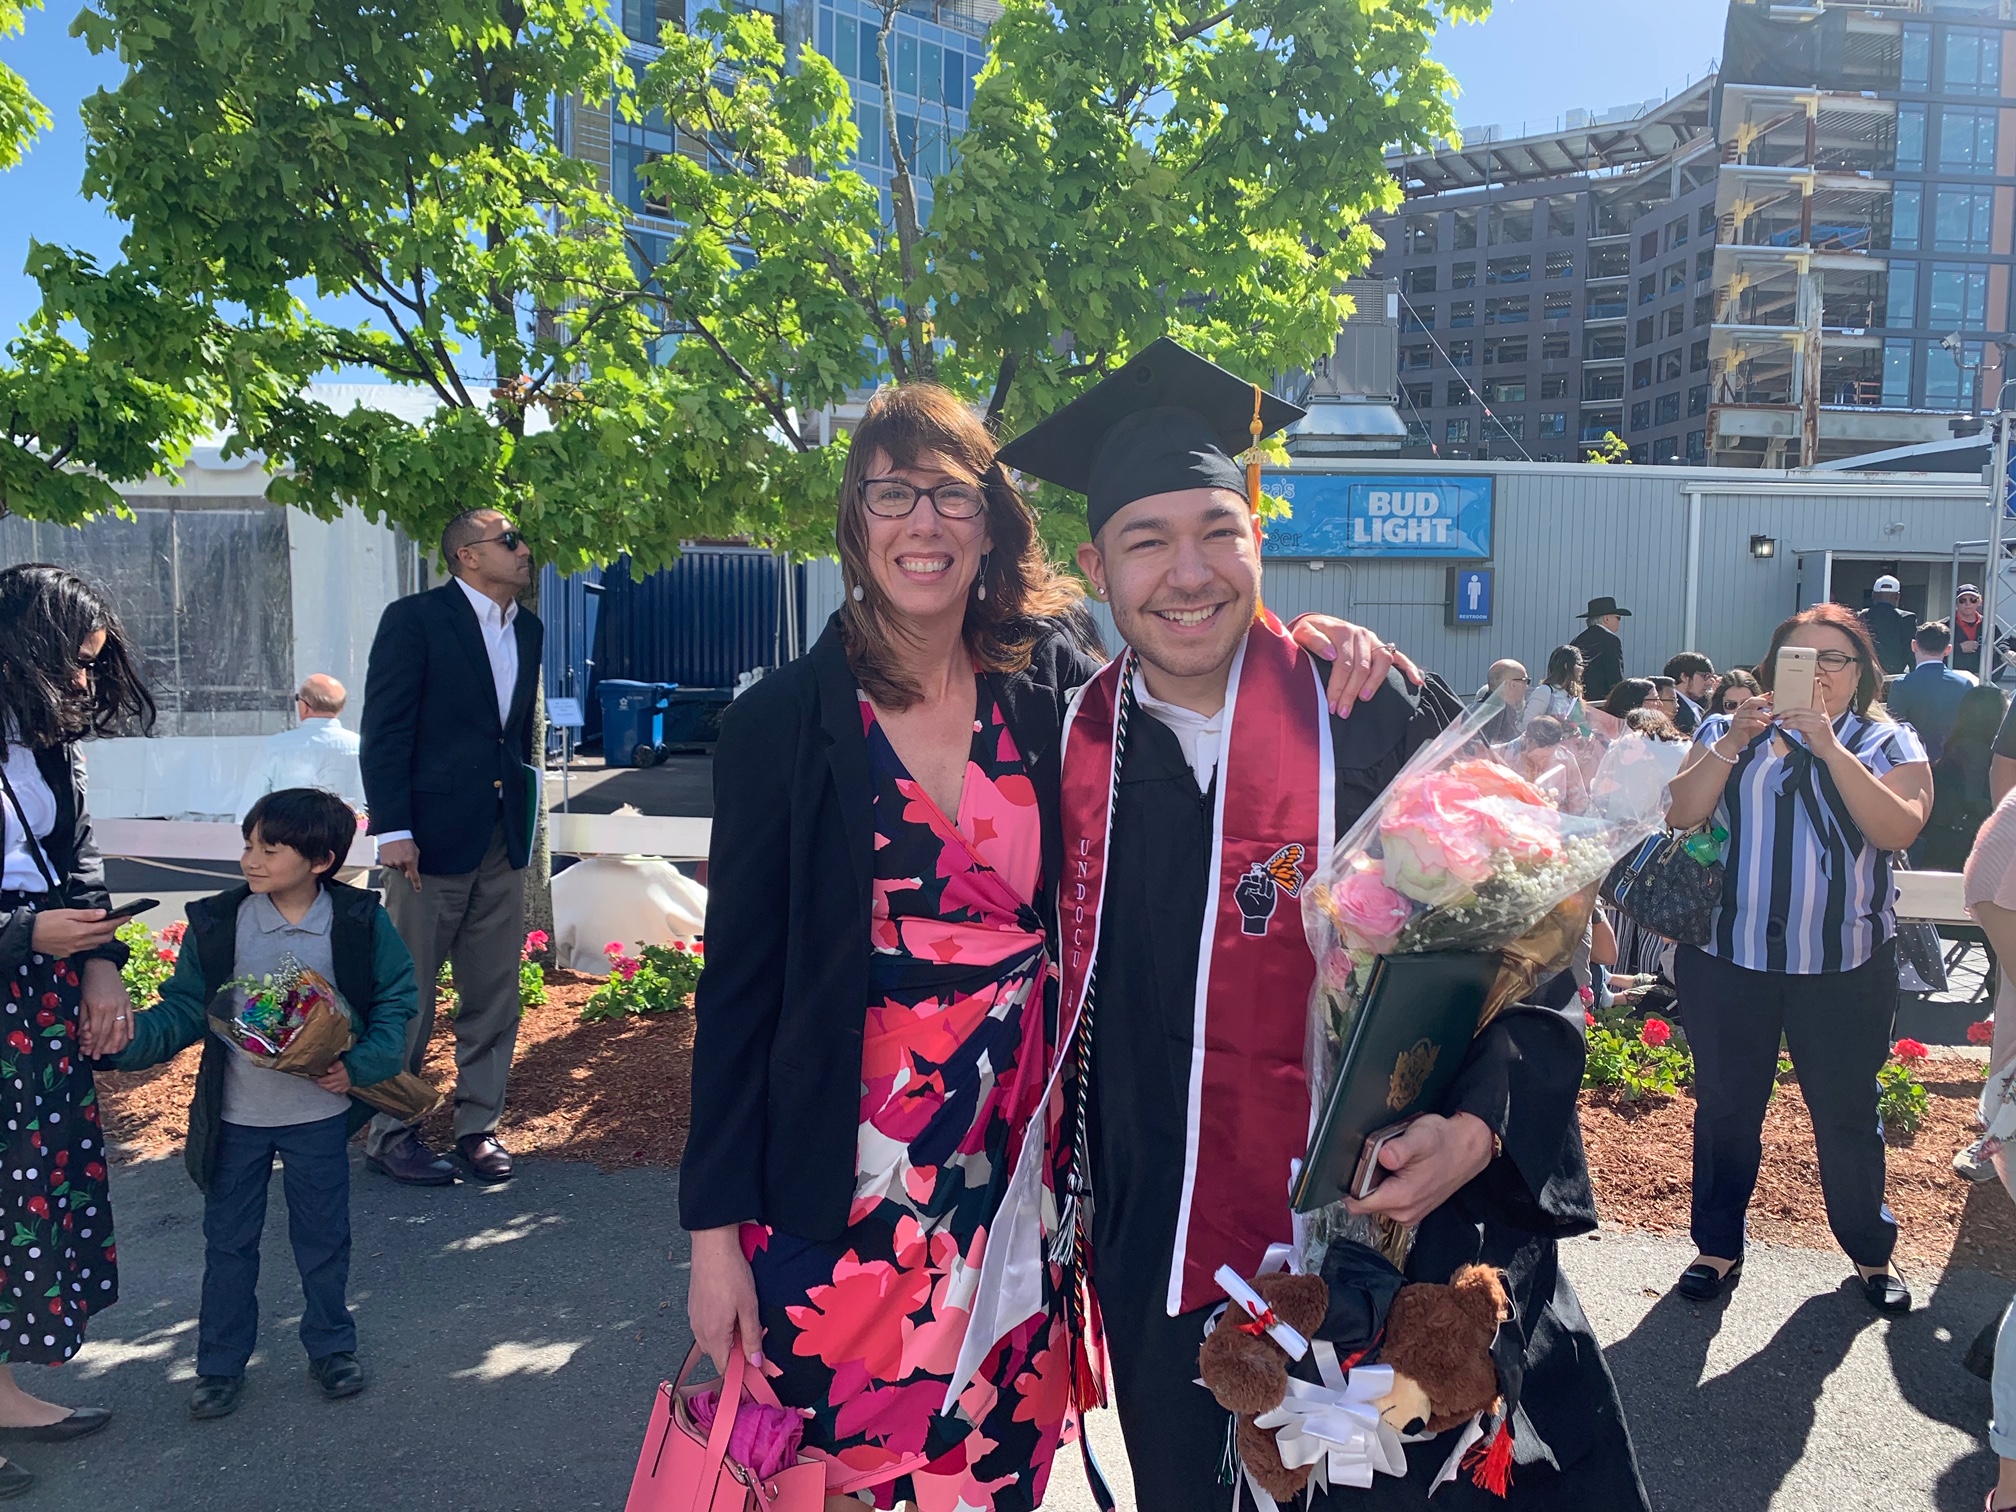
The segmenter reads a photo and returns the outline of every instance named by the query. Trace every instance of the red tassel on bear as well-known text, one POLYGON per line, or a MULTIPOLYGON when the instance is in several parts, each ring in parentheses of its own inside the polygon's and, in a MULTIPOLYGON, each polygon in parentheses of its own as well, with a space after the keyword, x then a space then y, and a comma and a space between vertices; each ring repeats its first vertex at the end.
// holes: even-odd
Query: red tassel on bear
POLYGON ((1509 1413, 1490 1440, 1487 1448, 1483 1441, 1473 1444, 1462 1460, 1462 1468, 1471 1469, 1473 1484, 1501 1498, 1508 1495, 1513 1461, 1513 1439, 1509 1413))

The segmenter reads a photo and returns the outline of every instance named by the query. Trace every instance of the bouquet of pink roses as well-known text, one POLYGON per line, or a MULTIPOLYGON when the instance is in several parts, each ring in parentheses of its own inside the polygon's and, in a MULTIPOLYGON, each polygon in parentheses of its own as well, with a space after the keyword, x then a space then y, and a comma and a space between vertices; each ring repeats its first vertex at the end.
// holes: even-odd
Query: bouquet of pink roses
MULTIPOLYGON (((1560 741, 1527 752, 1524 737, 1503 745, 1487 745, 1482 733, 1505 706, 1496 694, 1414 756, 1357 824, 1343 837, 1303 896, 1304 924, 1319 965, 1310 1010, 1306 1060, 1312 1100, 1323 1109, 1375 961, 1383 955, 1432 951, 1503 952, 1505 962, 1483 1019, 1567 965, 1587 926, 1597 886, 1617 860, 1663 824, 1667 786, 1687 748, 1628 732, 1586 752, 1560 741)), ((1333 1237, 1379 1244, 1382 1237, 1337 1205, 1307 1215, 1301 1254, 1313 1267, 1333 1237)))

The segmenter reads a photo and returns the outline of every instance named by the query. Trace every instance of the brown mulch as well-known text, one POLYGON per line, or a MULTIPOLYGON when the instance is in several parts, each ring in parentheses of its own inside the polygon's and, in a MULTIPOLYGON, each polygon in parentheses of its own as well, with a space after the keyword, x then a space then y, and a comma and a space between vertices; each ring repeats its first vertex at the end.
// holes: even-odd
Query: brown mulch
MULTIPOLYGON (((683 1150, 688 1118, 693 1019, 686 1011, 586 1024, 578 1010, 598 979, 567 972, 550 972, 547 1003, 523 1014, 500 1139, 513 1153, 590 1161, 603 1169, 676 1165, 683 1150)), ((1972 1186, 1951 1173, 1950 1156, 1979 1135, 1973 1111, 1982 1085, 1979 1062, 1946 1057, 1929 1061, 1921 1073, 1932 1102, 1915 1135, 1890 1135, 1887 1199, 1901 1226, 1899 1262, 1918 1271, 1955 1265, 2016 1280, 2016 1208, 1998 1182, 1972 1186)), ((1685 1233, 1689 1218, 1693 1100, 1690 1094, 1628 1102, 1604 1088, 1581 1094, 1582 1135, 1602 1217, 1627 1229, 1685 1233)), ((1810 1122, 1795 1080, 1788 1077, 1772 1100, 1764 1127, 1764 1162, 1749 1217, 1753 1241, 1825 1250, 1836 1248, 1825 1223, 1810 1122)), ((147 1073, 100 1075, 108 1133, 122 1159, 154 1159, 179 1152, 198 1056, 189 1053, 147 1073)), ((429 1046, 427 1076, 444 1089, 453 1083, 453 1025, 442 1019, 429 1046)), ((424 1129, 436 1149, 451 1143, 451 1117, 445 1106, 424 1129)))
MULTIPOLYGON (((1951 1155, 1980 1135, 1974 1111, 1982 1085, 1979 1062, 1955 1058, 1928 1060, 1920 1076, 1931 1098, 1928 1113, 1914 1135, 1889 1134, 1887 1200, 1900 1225, 1899 1262, 1909 1269, 1966 1267, 2016 1280, 2016 1207, 1999 1183, 1969 1184, 1951 1172, 1951 1155)), ((1600 1213, 1626 1229, 1685 1233, 1689 1222, 1694 1101, 1690 1094, 1626 1102, 1612 1089, 1585 1090, 1581 1098, 1583 1135, 1600 1213)), ((1810 1119, 1795 1081, 1788 1077, 1772 1099, 1765 1121, 1763 1166, 1748 1214, 1752 1241, 1826 1250, 1837 1248, 1825 1222, 1810 1119)))
MULTIPOLYGON (((526 1010, 521 1020, 500 1141, 516 1155, 541 1155, 586 1161, 607 1168, 676 1165, 683 1151, 688 1117, 693 1018, 684 1011, 584 1024, 578 1011, 599 979, 570 972, 548 972, 546 1004, 526 1010)), ((139 1160, 175 1154, 181 1146, 199 1056, 192 1048, 167 1065, 142 1074, 100 1074, 107 1132, 121 1158, 139 1160)), ((425 1073, 435 1086, 451 1088, 454 1078, 452 1022, 439 1019, 429 1045, 425 1073)), ((423 1128, 437 1150, 452 1144, 452 1117, 445 1105, 423 1128)))

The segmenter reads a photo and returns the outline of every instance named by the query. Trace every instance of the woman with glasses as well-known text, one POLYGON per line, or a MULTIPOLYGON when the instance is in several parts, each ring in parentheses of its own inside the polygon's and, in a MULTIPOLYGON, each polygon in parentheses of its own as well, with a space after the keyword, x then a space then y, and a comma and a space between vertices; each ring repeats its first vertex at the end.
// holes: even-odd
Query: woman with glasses
MULTIPOLYGON (((133 1006, 120 974, 128 949, 119 941, 87 808, 80 740, 150 726, 155 709, 117 615, 93 585, 59 567, 29 563, 0 570, 0 985, 0 1155, 11 1178, 0 1185, 0 1449, 77 1439, 106 1427, 111 1414, 104 1408, 66 1409, 29 1394, 13 1376, 14 1366, 62 1364, 82 1348, 89 1319, 118 1301, 118 1276, 103 1137, 90 1060, 120 1052, 132 1037, 133 1006)), ((0 1459, 0 1500, 25 1494, 35 1477, 10 1460, 0 1459)))
POLYGON ((1733 716, 1744 700, 1763 691, 1756 677, 1748 670, 1737 668, 1723 673, 1718 679, 1705 713, 1733 716))
MULTIPOLYGON (((992 1344, 974 1382, 942 1413, 989 1230, 1016 1159, 1015 1134, 1043 1101, 1055 1031, 1049 945, 1060 875, 1059 750, 1066 697, 1097 669, 1079 647, 1081 591, 1049 565, 1033 512, 998 463, 987 429, 946 389, 915 383, 878 394, 850 442, 836 532, 847 597, 810 654, 769 674, 729 709, 717 744, 706 968, 697 988, 691 1129, 681 1173, 681 1219, 693 1236, 689 1312, 696 1342, 719 1364, 737 1347, 764 1369, 784 1403, 807 1410, 805 1445, 829 1461, 829 1506, 860 1509, 848 1496, 1005 1512, 1038 1504, 1061 1433, 1068 1393, 1057 1274, 1047 1278, 1052 1307, 992 1344)), ((1337 701, 1378 685, 1392 661, 1368 630, 1305 620, 1297 639, 1341 654, 1329 688, 1337 701)))
POLYGON ((1891 1265, 1897 1226, 1884 1201, 1885 1153, 1876 1076, 1888 1056, 1899 988, 1891 854, 1915 842, 1932 806, 1931 770, 1915 732, 1886 718, 1876 701, 1883 674, 1870 634, 1853 612, 1826 602, 1781 622, 1757 674, 1765 690, 1707 721, 1671 789, 1668 823, 1687 830, 1712 820, 1728 832, 1723 890, 1707 945, 1677 950, 1676 977, 1696 1066, 1692 1233, 1699 1254, 1679 1278, 1679 1292, 1697 1300, 1720 1296, 1741 1277, 1747 1208, 1760 1169, 1762 1121, 1774 1084, 1781 1034, 1787 1045, 1812 1122, 1829 1226, 1853 1263, 1867 1300, 1884 1312, 1908 1312, 1911 1295, 1891 1265), (1771 690, 1779 649, 1807 647, 1818 653, 1812 706, 1779 708, 1771 690))

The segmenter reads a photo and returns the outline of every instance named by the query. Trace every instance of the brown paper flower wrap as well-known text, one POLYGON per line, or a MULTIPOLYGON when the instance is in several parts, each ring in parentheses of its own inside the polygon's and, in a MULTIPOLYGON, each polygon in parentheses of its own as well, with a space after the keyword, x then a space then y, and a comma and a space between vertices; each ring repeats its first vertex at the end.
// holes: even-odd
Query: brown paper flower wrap
MULTIPOLYGON (((334 986, 314 970, 292 965, 268 978, 234 980, 219 991, 209 1010, 227 1040, 263 1067, 313 1079, 319 1077, 355 1043, 353 1011, 334 986)), ((367 1086, 352 1086, 351 1094, 371 1106, 409 1123, 425 1117, 441 1105, 444 1095, 416 1074, 405 1072, 367 1086)))

